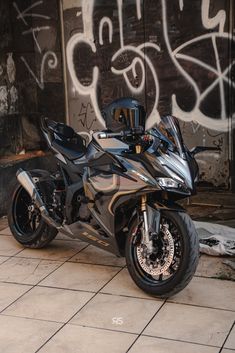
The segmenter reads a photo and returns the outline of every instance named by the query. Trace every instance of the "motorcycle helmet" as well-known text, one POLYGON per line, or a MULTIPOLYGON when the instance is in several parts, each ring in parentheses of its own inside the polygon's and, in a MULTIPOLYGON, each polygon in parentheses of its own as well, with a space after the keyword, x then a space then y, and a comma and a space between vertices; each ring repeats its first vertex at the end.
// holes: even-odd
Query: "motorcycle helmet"
POLYGON ((145 110, 141 103, 135 99, 130 97, 125 98, 121 98, 114 101, 108 105, 103 109, 102 114, 106 124, 106 128, 112 132, 119 132, 134 128, 142 127, 145 128, 145 124, 146 114, 145 110))

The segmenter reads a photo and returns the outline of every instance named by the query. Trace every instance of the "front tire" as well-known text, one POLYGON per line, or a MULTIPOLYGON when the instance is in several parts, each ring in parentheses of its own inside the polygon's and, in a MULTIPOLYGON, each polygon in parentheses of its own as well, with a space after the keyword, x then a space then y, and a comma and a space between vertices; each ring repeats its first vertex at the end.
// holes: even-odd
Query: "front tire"
MULTIPOLYGON (((139 288, 152 295, 165 298, 172 296, 179 292, 184 288, 185 288, 192 278, 196 270, 199 258, 199 242, 197 233, 194 225, 190 217, 185 212, 166 211, 162 211, 160 224, 168 225, 168 229, 173 243, 174 259, 171 259, 171 264, 167 270, 163 273, 156 267, 157 271, 161 275, 155 276, 152 275, 153 264, 148 271, 146 264, 147 260, 140 261, 139 249, 140 245, 140 237, 136 221, 132 224, 128 238, 126 242, 126 260, 128 270, 132 278, 139 288)), ((160 255, 155 255, 156 260, 159 265, 163 261, 156 257, 160 255)), ((159 239, 158 242, 158 249, 163 242, 159 239)), ((163 253, 159 249, 157 253, 164 257, 163 253)), ((169 248, 169 244, 165 248, 163 243, 163 249, 169 248)))
MULTIPOLYGON (((25 247, 32 248, 43 248, 53 240, 56 236, 58 232, 55 228, 49 225, 45 222, 41 216, 40 211, 34 206, 31 198, 24 188, 19 184, 17 184, 13 194, 11 202, 8 213, 8 221, 11 232, 15 239, 21 244, 25 247)), ((52 194, 53 184, 49 181, 43 181, 40 185, 40 191, 44 201, 48 202, 51 194, 52 194)), ((32 177, 37 176, 35 173, 31 172, 32 177)))

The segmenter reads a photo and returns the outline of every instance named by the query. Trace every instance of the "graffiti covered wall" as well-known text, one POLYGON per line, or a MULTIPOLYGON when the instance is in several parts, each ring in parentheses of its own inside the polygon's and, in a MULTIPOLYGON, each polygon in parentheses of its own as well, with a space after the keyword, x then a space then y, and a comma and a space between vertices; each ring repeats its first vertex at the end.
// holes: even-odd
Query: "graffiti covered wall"
POLYGON ((104 124, 101 113, 102 107, 116 98, 123 96, 134 96, 144 104, 148 112, 147 127, 150 127, 157 122, 162 114, 172 113, 180 119, 185 140, 189 147, 196 145, 218 146, 222 149, 220 153, 206 152, 198 156, 201 173, 200 178, 212 185, 227 187, 229 182, 230 138, 233 121, 235 117, 230 98, 235 92, 235 84, 232 79, 232 72, 235 63, 231 52, 234 41, 231 28, 231 11, 232 1, 219 0, 108 0, 63 0, 63 21, 65 40, 69 118, 72 125, 79 131, 88 132, 102 128, 104 124))
POLYGON ((42 140, 39 127, 41 114, 45 114, 57 120, 64 120, 64 86, 62 70, 60 24, 60 17, 59 4, 57 0, 14 0, 8 1, 0 0, 0 32, 1 36, 0 51, 0 157, 11 156, 42 148, 42 140))

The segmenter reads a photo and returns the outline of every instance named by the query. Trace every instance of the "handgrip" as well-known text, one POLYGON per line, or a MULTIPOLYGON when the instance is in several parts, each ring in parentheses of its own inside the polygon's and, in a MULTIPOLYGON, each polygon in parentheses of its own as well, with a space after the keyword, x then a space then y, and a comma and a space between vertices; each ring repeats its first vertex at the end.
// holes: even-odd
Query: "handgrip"
POLYGON ((122 137, 127 135, 131 132, 125 132, 123 131, 119 133, 109 133, 103 132, 98 135, 98 138, 101 139, 105 139, 118 137, 122 137))
POLYGON ((144 133, 144 129, 141 127, 136 127, 138 128, 133 128, 130 130, 120 131, 122 132, 117 133, 101 132, 98 136, 99 139, 105 139, 119 137, 130 136, 143 135, 144 133))

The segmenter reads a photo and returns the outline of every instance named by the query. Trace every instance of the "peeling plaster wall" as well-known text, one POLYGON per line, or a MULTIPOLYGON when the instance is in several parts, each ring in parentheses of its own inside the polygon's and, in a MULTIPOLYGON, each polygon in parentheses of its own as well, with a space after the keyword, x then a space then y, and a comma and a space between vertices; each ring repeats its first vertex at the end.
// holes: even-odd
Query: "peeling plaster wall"
POLYGON ((0 117, 6 114, 12 114, 17 112, 18 108, 18 90, 15 84, 16 70, 15 63, 13 57, 13 52, 8 52, 3 54, 0 66, 0 117))
POLYGON ((15 61, 13 55, 13 38, 12 29, 10 21, 9 4, 3 1, 0 1, 0 70, 0 151, 0 155, 8 151, 7 153, 15 153, 21 149, 22 141, 22 137, 17 119, 14 118, 18 111, 18 105, 19 101, 18 96, 18 86, 16 80, 16 70, 15 61), (6 122, 6 116, 12 116, 11 122, 6 122), (15 131, 14 137, 12 134, 8 134, 10 130, 15 131))
POLYGON ((232 0, 168 0, 62 0, 66 56, 68 101, 70 122, 76 129, 85 134, 103 127, 104 123, 101 114, 102 107, 114 99, 123 96, 135 96, 146 106, 148 114, 147 127, 151 126, 159 120, 160 115, 170 113, 179 117, 186 144, 190 147, 197 145, 221 147, 221 153, 210 152, 202 153, 197 157, 200 167, 200 180, 211 186, 229 187, 231 168, 231 138, 235 115, 235 107, 229 102, 235 93, 234 72, 234 54, 231 49, 235 42, 231 32, 231 12, 232 0))

